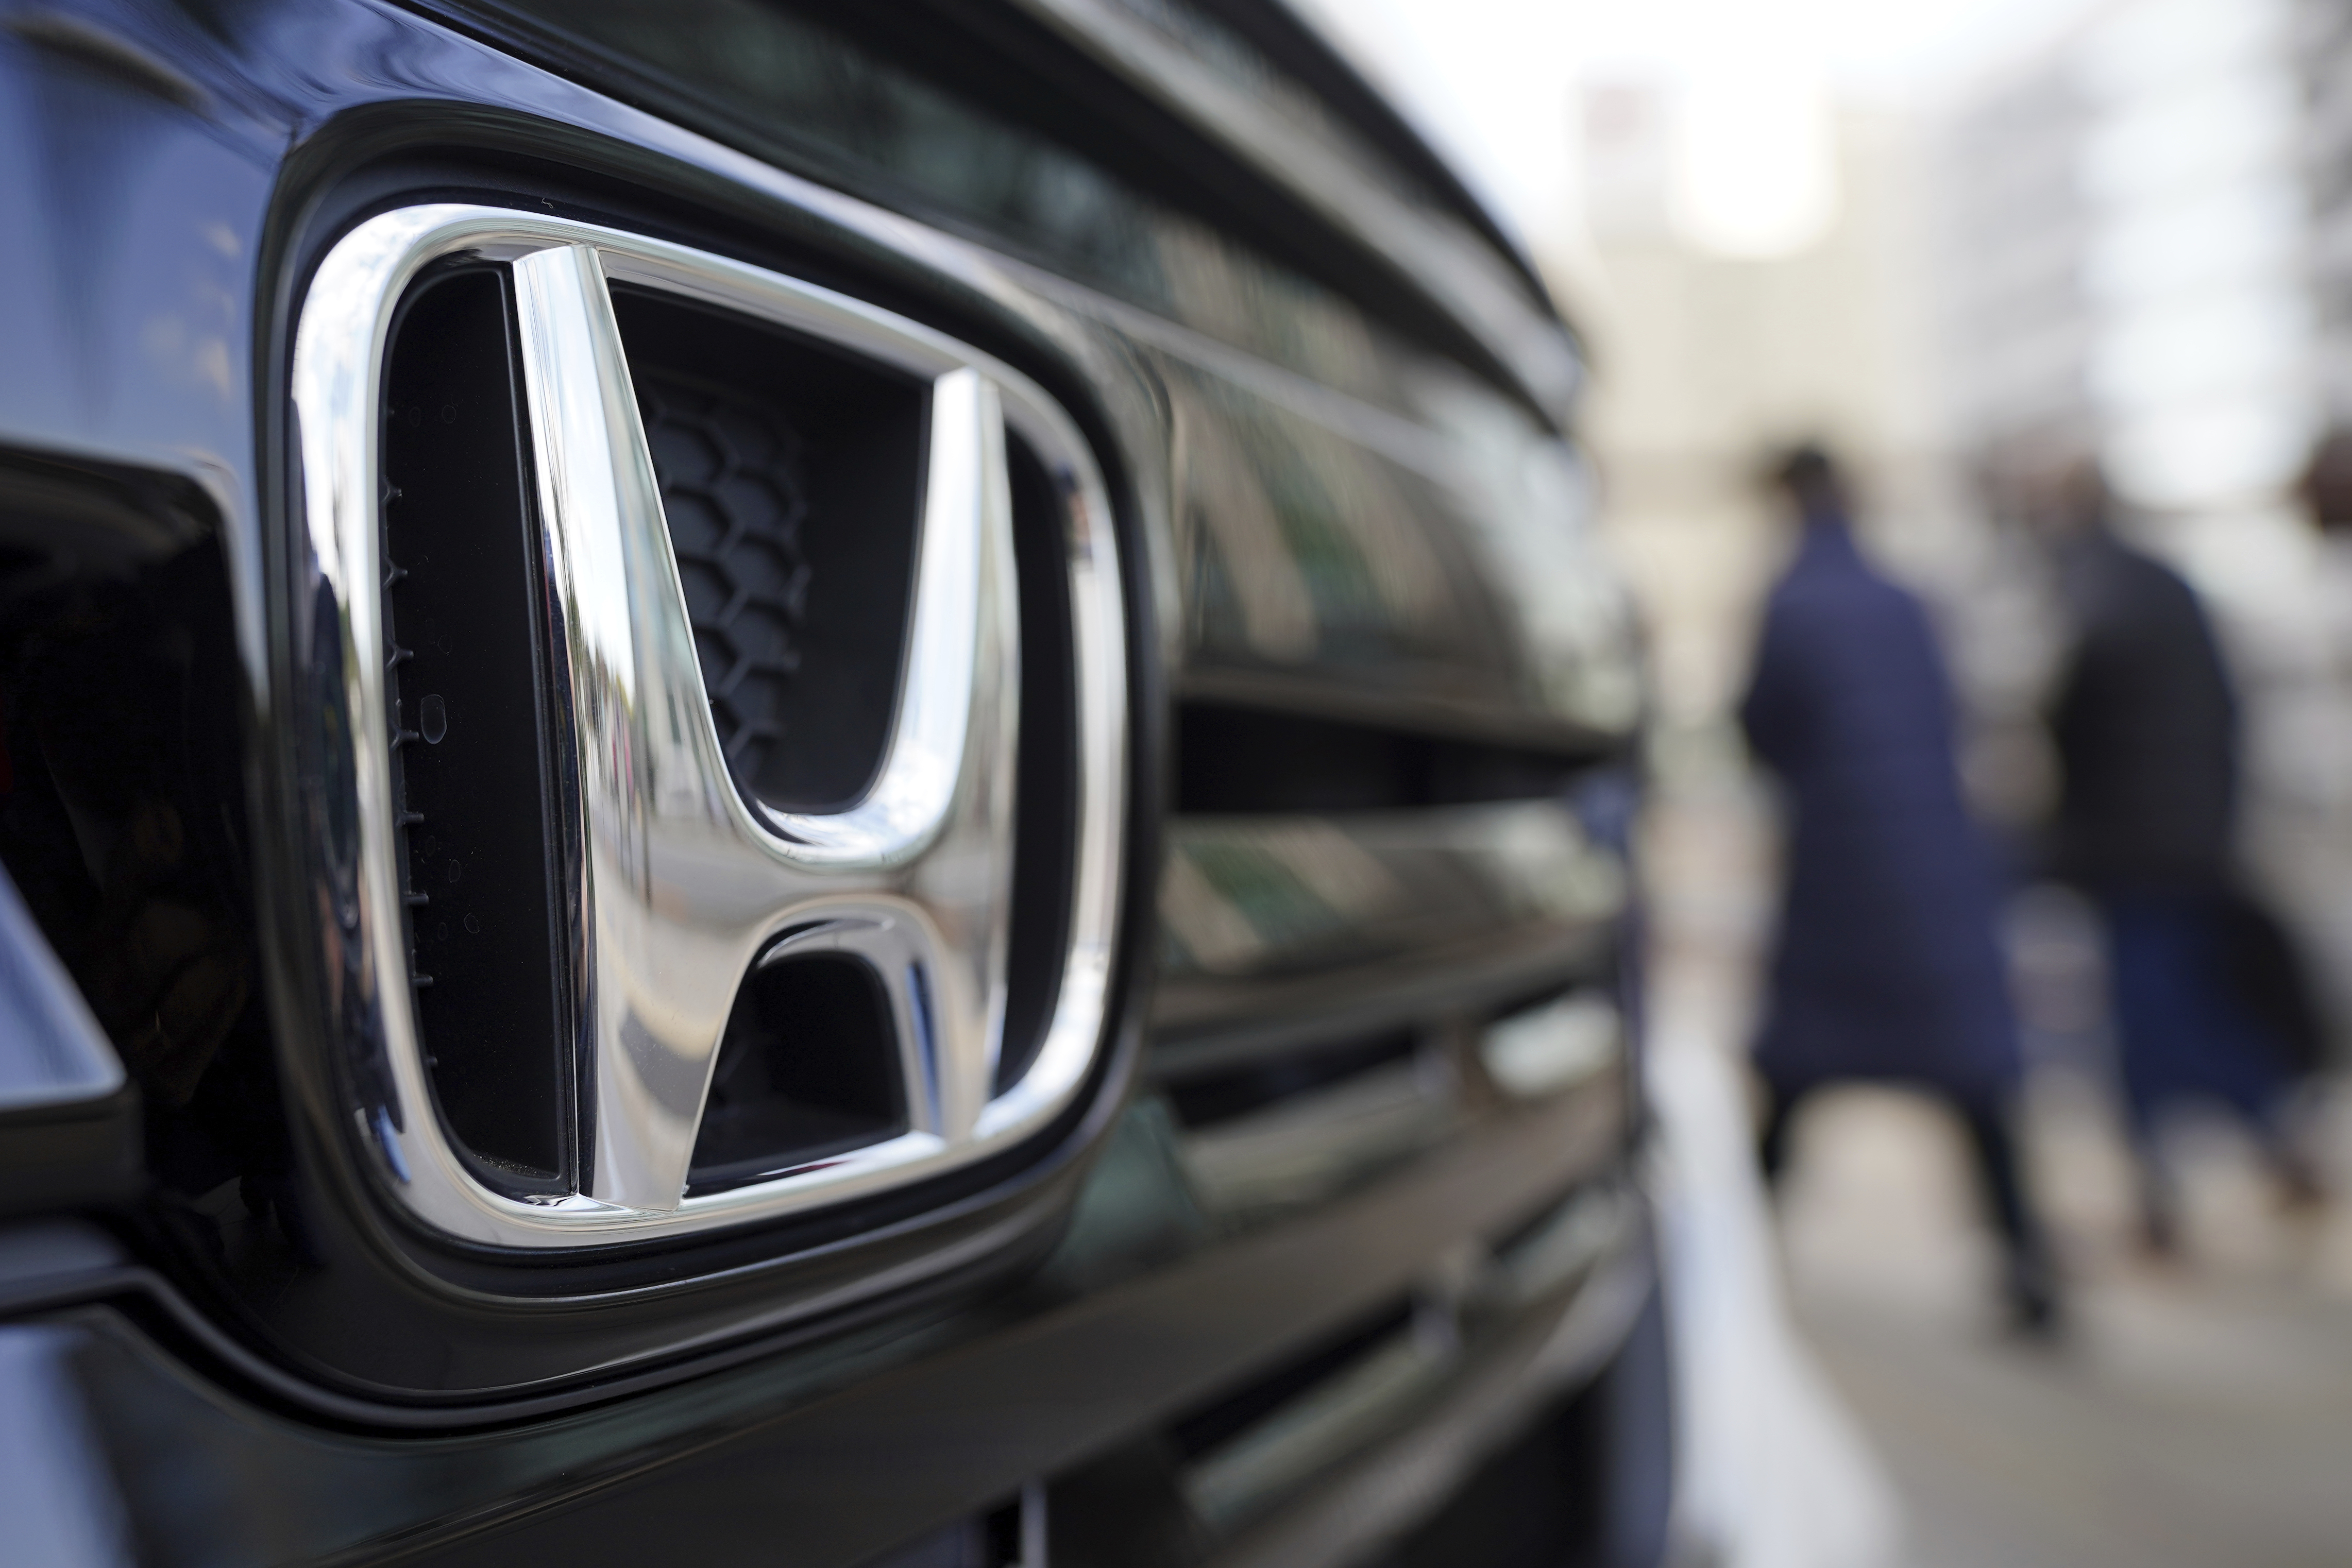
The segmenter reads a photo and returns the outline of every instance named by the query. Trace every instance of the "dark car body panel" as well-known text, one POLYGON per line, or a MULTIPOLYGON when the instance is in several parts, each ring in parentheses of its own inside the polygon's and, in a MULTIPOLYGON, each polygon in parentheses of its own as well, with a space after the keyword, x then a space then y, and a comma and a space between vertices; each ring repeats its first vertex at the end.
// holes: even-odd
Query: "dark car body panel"
POLYGON ((1289 18, 1033 5, 879 7, 828 21, 739 1, 646 5, 132 5, 0 7, 0 501, 31 517, 42 474, 164 530, 223 582, 214 747, 243 768, 223 840, 245 859, 252 1011, 220 1059, 246 1075, 236 1112, 143 1085, 0 1112, 0 1304, 11 1442, 68 1433, 84 1482, 42 1502, 142 1562, 662 1560, 688 1531, 701 1560, 855 1564, 1040 1487, 1077 1520, 1139 1464, 1165 1492, 1231 1448, 1169 1456, 1171 1426, 1361 1322, 1436 1303, 1448 1328, 1375 1419, 1216 1530, 1180 1521, 1160 1561, 1338 1560, 1415 1522, 1412 1510, 1294 1539, 1350 1487, 1412 1471, 1432 1506, 1520 1425, 1615 1357, 1651 1295, 1630 1061, 1528 1098, 1497 1087, 1479 1055, 1488 1022, 1569 990, 1619 989, 1627 898, 1619 800, 1638 705, 1624 617, 1580 528, 1583 470, 1564 426, 1576 354, 1528 267, 1369 94, 1289 18), (684 1245, 527 1260, 428 1233, 389 1204, 350 1138, 335 856, 316 695, 338 655, 286 546, 299 518, 286 384, 296 310, 325 248, 373 213, 427 199, 513 205, 670 238, 857 296, 998 355, 1061 400, 1104 466, 1124 551, 1130 676, 1127 904, 1110 1034, 1084 1095, 1023 1149, 916 1190, 684 1245), (1260 73, 1249 128, 1202 119, 1260 73))
MULTIPOLYGON (((546 1550, 581 1563, 641 1561, 687 1529, 704 1561, 845 1563, 956 1518, 1164 1418, 1197 1396, 1396 1293, 1464 1224, 1502 1229, 1605 1157, 1616 1128, 1607 1106, 1587 1102, 1557 1108, 1477 1149, 1457 1149, 1415 1179, 1361 1195, 1306 1227, 1256 1237, 1054 1306, 1050 1288, 991 1312, 999 1323, 942 1325, 831 1341, 821 1356, 783 1357, 527 1429, 406 1438, 334 1431, 220 1391, 159 1350, 136 1316, 89 1306, 50 1315, 43 1342, 101 1432, 141 1446, 118 1462, 144 1562, 305 1561, 423 1529, 408 1549, 432 1560, 508 1562, 546 1550)), ((99 1238, 39 1236, 49 1260, 91 1266, 108 1249, 99 1238)), ((1603 1351, 1637 1300, 1613 1301, 1588 1350, 1603 1351)), ((1519 1333, 1556 1319, 1572 1292, 1557 1290, 1519 1333)))

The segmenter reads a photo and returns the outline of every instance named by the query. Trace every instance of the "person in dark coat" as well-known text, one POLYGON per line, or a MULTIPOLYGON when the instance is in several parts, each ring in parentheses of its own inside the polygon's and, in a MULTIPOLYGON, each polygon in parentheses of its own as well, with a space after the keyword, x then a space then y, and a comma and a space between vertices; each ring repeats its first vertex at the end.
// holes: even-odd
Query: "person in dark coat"
POLYGON ((2249 973, 2294 966, 2275 923, 2235 885, 2232 852, 2240 773, 2239 708, 2220 645, 2198 597, 2179 574, 2116 537, 2110 493, 2096 465, 2083 459, 2061 475, 2047 507, 2074 642, 2049 716, 2062 781, 2052 836, 2050 871, 2090 895, 2106 926, 2111 1012, 2127 1121, 2141 1168, 2145 1240, 2159 1252, 2175 1245, 2174 1203, 2153 1143, 2158 1117, 2175 1102, 2201 1097, 2235 1109, 2261 1135, 2291 1197, 2313 1196, 2314 1186, 2282 1124, 2308 1004, 2293 975, 2282 986, 2249 987, 2249 973), (2262 1009, 2258 990, 2279 991, 2293 1007, 2262 1009))
POLYGON ((1954 702, 1932 631, 1920 601, 1871 569, 1852 538, 1842 489, 1828 456, 1810 446, 1789 455, 1775 476, 1802 520, 1802 543, 1770 597, 1742 718, 1751 749, 1782 781, 1790 813, 1785 898, 1770 973, 1769 1006, 1753 1056, 1770 1099, 1760 1151, 1768 1178, 1780 1174, 1791 1113, 1815 1087, 1853 1080, 1906 1083, 1941 1096, 1960 1117, 2007 1256, 2006 1296, 2018 1327, 2040 1331, 2054 1322, 2055 1288, 2041 1231, 2026 1200, 2007 1116, 2021 1068, 1996 926, 2000 886, 1988 849, 1964 807, 1953 754, 1954 702))

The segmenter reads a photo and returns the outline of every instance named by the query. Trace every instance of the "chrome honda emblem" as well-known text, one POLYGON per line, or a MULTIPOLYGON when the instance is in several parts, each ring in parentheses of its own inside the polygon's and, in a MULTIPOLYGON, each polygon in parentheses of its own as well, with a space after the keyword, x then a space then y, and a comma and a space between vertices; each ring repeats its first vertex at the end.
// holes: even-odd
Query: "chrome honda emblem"
POLYGON ((1123 643, 1114 544, 1098 474, 1068 418, 1024 376, 926 328, 842 296, 718 256, 584 225, 488 208, 436 204, 384 214, 352 231, 323 262, 304 305, 293 366, 310 555, 339 607, 358 810, 364 988, 394 1104, 359 1109, 394 1190, 421 1217, 455 1235, 510 1245, 558 1246, 728 1223, 866 1194, 942 1172, 1037 1131, 1079 1091, 1100 1042, 1116 914, 1123 793, 1123 643), (404 973, 379 598, 378 397, 390 321, 405 285, 426 265, 457 255, 505 264, 511 276, 559 692, 577 805, 577 975, 583 1176, 570 1195, 516 1198, 477 1181, 436 1119, 404 973), (823 339, 929 383, 928 441, 909 622, 894 717, 876 781, 846 810, 818 814, 778 810, 738 788, 720 747, 608 285, 621 280, 823 339), (687 1179, 714 1064, 738 990, 755 966, 814 952, 850 954, 873 967, 888 998, 908 1116, 898 1134, 744 1187, 689 1197, 687 1179), (1076 878, 1059 996, 1045 1040, 1018 1082, 998 1084, 1005 998, 1021 655, 1006 457, 1008 423, 1062 479, 1077 684, 1076 878))

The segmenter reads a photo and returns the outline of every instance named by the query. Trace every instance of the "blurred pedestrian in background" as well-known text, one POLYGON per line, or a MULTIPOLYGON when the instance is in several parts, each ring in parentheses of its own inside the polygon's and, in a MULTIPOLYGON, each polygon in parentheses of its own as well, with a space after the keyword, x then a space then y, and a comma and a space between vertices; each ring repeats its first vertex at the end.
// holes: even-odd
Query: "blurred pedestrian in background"
POLYGON ((1941 1096, 1959 1116, 2005 1252, 2004 1296, 2013 1325, 2032 1333, 2054 1327, 2058 1301, 2047 1249, 2023 1188, 2008 1119, 2021 1063, 1995 924, 2000 892, 1989 852, 1964 807, 1954 758, 1954 708, 1946 671, 1922 604, 1866 564, 1851 535, 1843 488, 1828 455, 1810 445, 1785 455, 1774 476, 1803 529, 1794 559, 1771 593, 1742 718, 1751 747, 1784 784, 1790 815, 1785 895, 1756 1063, 1770 1098, 1759 1150, 1768 1180, 1782 1172, 1790 1118, 1807 1093, 1822 1085, 1855 1080, 1904 1082, 1941 1096))
POLYGON ((2177 1206, 2157 1138, 2162 1115, 2182 1101, 2205 1100, 2236 1110, 2255 1132, 2290 1197, 2315 1198, 2316 1187, 2289 1137, 2284 1113, 2297 1073, 2309 1068, 2322 1032, 2291 941, 2233 873, 2240 767, 2238 706, 2218 641, 2200 601, 2180 575, 2116 536, 2114 498, 2096 463, 2078 457, 2053 471, 2037 508, 2053 543, 2072 643, 2049 718, 2062 779, 2052 835, 2050 870, 2094 900, 2105 924, 2111 1011, 2125 1109, 2140 1170, 2144 1239, 2164 1254, 2177 1247, 2177 1206))
POLYGON ((2339 686, 2352 686, 2352 428, 2338 426, 2328 430, 2314 447, 2298 486, 2298 497, 2321 541, 2320 567, 2326 611, 2330 651, 2339 686))
POLYGON ((2352 536, 2352 429, 2338 427, 2328 430, 2315 446, 2299 486, 2299 495, 2314 525, 2328 538, 2352 536))

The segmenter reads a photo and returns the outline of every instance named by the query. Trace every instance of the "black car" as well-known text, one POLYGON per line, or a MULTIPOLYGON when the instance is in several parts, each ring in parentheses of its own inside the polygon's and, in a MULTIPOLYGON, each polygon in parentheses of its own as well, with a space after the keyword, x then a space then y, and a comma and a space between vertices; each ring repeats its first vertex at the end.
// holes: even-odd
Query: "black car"
POLYGON ((1664 1341, 1640 1158, 1625 847, 1640 695, 1626 612, 1589 538, 1590 479, 1570 430, 1580 351, 1528 263, 1440 160, 1316 31, 1270 0, 96 0, 0 8, 0 1559, 15 1563, 1637 1564, 1662 1554, 1669 1487, 1664 1341))

